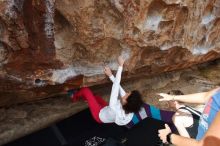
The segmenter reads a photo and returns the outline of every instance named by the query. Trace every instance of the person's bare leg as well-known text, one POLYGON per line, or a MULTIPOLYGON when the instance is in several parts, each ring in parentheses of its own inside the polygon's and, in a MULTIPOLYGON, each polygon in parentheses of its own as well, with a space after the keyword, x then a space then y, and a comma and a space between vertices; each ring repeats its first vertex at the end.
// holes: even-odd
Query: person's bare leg
POLYGON ((190 137, 188 132, 187 132, 186 128, 191 126, 192 124, 193 126, 193 118, 191 114, 191 113, 188 112, 188 111, 181 109, 180 109, 174 114, 173 118, 173 122, 177 129, 180 135, 186 137, 190 137))

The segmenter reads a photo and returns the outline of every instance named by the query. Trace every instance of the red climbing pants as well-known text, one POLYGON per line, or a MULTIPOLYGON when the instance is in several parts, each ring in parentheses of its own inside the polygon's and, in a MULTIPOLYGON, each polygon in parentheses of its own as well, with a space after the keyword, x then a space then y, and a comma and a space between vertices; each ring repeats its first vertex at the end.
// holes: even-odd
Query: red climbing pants
POLYGON ((107 102, 102 99, 101 97, 97 96, 94 95, 91 90, 87 87, 82 87, 84 88, 81 88, 78 92, 74 94, 73 99, 73 101, 75 101, 79 99, 80 97, 84 99, 83 100, 87 101, 88 103, 89 108, 93 117, 98 123, 102 123, 102 122, 99 117, 99 113, 102 108, 106 106, 107 106, 107 102))

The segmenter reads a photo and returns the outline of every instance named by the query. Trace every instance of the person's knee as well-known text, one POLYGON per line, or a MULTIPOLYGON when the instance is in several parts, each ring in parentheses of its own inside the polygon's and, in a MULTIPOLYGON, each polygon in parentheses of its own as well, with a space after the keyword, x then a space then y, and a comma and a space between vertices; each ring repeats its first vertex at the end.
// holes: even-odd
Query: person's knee
POLYGON ((90 88, 86 87, 83 87, 79 90, 86 92, 91 91, 90 88))
POLYGON ((176 124, 176 126, 183 125, 184 127, 188 127, 192 125, 193 123, 193 119, 191 115, 187 113, 179 113, 177 112, 173 115, 172 120, 175 126, 176 124))
POLYGON ((87 87, 84 87, 80 89, 80 92, 81 96, 87 97, 88 98, 92 96, 94 96, 92 90, 91 89, 87 87))
POLYGON ((182 118, 176 114, 174 114, 172 118, 172 120, 175 125, 179 125, 183 123, 182 118))

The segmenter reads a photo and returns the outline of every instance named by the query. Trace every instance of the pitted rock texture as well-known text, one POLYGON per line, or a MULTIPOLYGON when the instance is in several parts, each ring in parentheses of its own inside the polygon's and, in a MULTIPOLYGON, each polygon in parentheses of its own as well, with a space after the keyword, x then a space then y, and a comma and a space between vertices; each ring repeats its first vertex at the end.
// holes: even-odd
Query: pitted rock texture
POLYGON ((104 65, 109 65, 113 70, 117 69, 116 57, 122 54, 127 60, 124 70, 123 80, 128 80, 140 76, 149 76, 164 72, 186 68, 193 65, 219 58, 220 42, 220 0, 147 0, 55 0, 0 0, 0 77, 1 81, 0 86, 0 106, 7 105, 49 97, 55 93, 61 92, 66 86, 74 87, 87 86, 105 83, 107 80, 102 71, 104 65))

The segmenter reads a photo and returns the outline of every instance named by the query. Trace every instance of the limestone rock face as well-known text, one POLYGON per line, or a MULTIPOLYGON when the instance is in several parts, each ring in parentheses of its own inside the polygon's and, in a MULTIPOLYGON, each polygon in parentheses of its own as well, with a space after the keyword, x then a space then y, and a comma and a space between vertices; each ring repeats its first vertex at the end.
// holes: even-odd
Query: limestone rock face
POLYGON ((0 5, 0 106, 34 100, 51 96, 62 91, 64 87, 68 86, 75 87, 83 85, 91 85, 103 83, 107 81, 102 71, 103 65, 109 65, 113 70, 117 69, 116 57, 122 54, 127 60, 124 70, 127 71, 123 78, 128 80, 134 77, 145 75, 149 76, 158 73, 190 67, 192 65, 208 61, 219 58, 220 44, 220 0, 113 0, 5 0, 1 0, 0 5))

